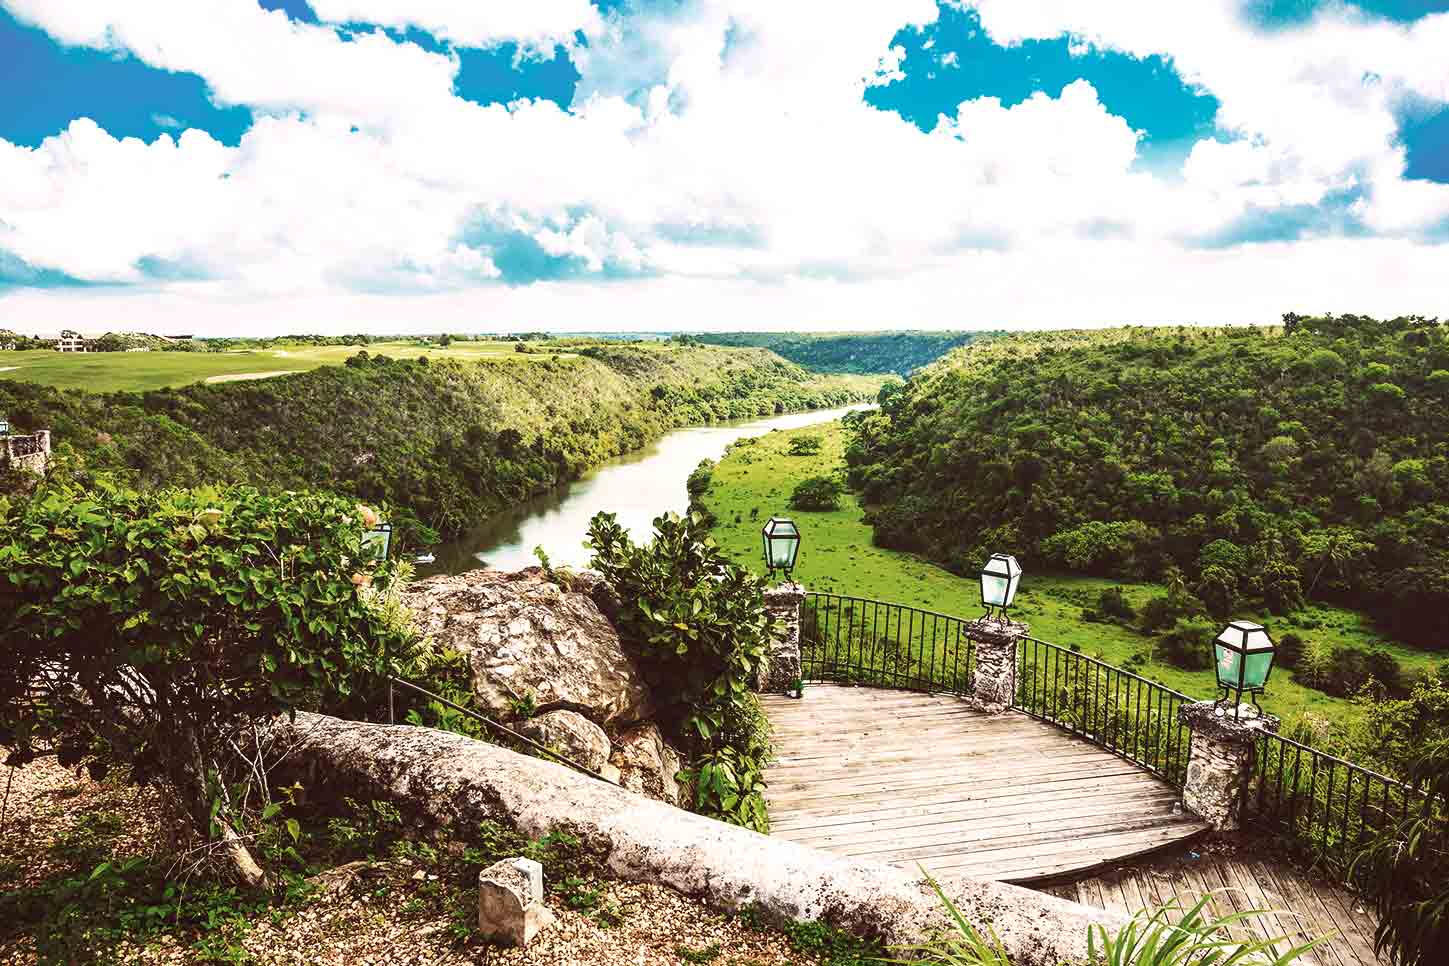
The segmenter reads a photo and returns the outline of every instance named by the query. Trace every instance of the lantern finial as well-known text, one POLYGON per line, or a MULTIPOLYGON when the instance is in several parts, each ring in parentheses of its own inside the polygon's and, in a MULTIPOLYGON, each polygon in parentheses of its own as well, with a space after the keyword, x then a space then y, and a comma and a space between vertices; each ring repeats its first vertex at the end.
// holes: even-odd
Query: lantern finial
POLYGON ((980 583, 982 604, 986 609, 986 617, 992 616, 994 610, 1004 617, 1016 594, 1023 570, 1013 555, 993 553, 981 570, 980 583))
POLYGON ((1234 620, 1227 625, 1214 641, 1215 669, 1218 689, 1222 692, 1217 699, 1218 714, 1225 714, 1224 701, 1233 695, 1233 713, 1235 718, 1239 717, 1239 710, 1244 694, 1248 696, 1254 707, 1258 708, 1257 695, 1264 692, 1272 668, 1276 648, 1267 631, 1262 625, 1247 620, 1234 620))
POLYGON ((787 518, 772 516, 762 529, 764 560, 767 569, 772 577, 777 569, 783 571, 788 579, 796 564, 802 535, 795 523, 787 518))

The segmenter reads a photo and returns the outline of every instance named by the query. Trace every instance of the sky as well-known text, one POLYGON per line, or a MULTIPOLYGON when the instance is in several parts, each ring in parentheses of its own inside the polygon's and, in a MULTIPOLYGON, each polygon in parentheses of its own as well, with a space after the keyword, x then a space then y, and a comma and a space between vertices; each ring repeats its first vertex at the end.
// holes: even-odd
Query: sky
POLYGON ((1012 328, 1118 324, 1271 322, 1287 311, 1449 316, 1449 0, 879 0, 0 0, 0 328, 46 333, 65 327, 221 334, 652 329, 1012 328))

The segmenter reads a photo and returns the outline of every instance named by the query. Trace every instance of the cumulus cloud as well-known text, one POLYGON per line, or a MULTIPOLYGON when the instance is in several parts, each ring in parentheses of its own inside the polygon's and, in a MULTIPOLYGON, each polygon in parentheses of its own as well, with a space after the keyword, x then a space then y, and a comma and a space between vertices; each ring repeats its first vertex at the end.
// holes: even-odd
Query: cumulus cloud
POLYGON ((1419 283, 1444 253, 1421 237, 1449 217, 1449 186, 1406 180, 1394 117, 1401 98, 1449 100, 1443 59, 1449 15, 1395 26, 1335 8, 1301 28, 1265 34, 1245 25, 1231 0, 1162 8, 1127 1, 975 0, 984 28, 1000 43, 1066 35, 1084 47, 1160 55, 1222 103, 1216 135, 1194 144, 1180 172, 1146 173, 1136 164, 1141 137, 1085 79, 1008 106, 992 96, 965 101, 927 131, 863 101, 868 86, 899 80, 904 52, 896 34, 936 20, 934 0, 840 6, 820 0, 696 0, 602 16, 585 2, 468 4, 437 0, 315 0, 323 25, 299 24, 246 0, 157 0, 150 4, 62 5, 33 0, 0 2, 59 41, 130 54, 159 69, 199 73, 218 101, 252 106, 258 120, 233 148, 193 129, 145 142, 116 138, 84 118, 33 149, 0 142, 0 249, 30 266, 145 294, 10 290, 3 304, 38 320, 62 314, 58 306, 125 306, 117 315, 215 312, 218 327, 264 315, 284 327, 305 308, 304 324, 399 323, 398 297, 411 299, 428 326, 494 317, 540 325, 689 324, 740 320, 955 324, 1264 319, 1293 306, 1449 313, 1443 287, 1419 283), (535 100, 482 106, 454 95, 457 59, 397 40, 375 26, 416 27, 460 48, 512 41, 537 52, 562 44, 582 75, 571 106, 535 100), (1221 246, 1238 219, 1320 206, 1351 198, 1351 217, 1386 238, 1320 237, 1282 245, 1221 246), (1391 290, 1373 280, 1380 270, 1400 283, 1391 290))

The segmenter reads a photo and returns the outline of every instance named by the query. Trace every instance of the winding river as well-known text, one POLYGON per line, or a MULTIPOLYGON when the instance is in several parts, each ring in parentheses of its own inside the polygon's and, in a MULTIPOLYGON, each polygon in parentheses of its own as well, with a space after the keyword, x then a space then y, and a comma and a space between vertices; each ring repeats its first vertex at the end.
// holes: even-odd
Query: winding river
POLYGON ((533 548, 543 545, 554 565, 587 566, 590 554, 583 546, 590 518, 601 510, 613 512, 638 542, 650 538, 653 518, 668 510, 683 512, 687 506, 686 479, 702 459, 719 459, 729 444, 741 438, 762 435, 776 429, 789 429, 832 421, 853 410, 871 407, 872 403, 852 406, 675 430, 639 450, 605 462, 580 479, 532 499, 497 515, 457 540, 435 548, 436 562, 417 566, 419 576, 458 572, 485 566, 501 569, 517 569, 538 563, 533 548))

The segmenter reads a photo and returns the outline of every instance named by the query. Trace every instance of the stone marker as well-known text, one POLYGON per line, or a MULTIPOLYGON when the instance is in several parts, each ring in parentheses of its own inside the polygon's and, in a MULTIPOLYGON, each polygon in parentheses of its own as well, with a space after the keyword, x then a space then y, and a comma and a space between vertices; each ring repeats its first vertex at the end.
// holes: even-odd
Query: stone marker
POLYGON ((528 945, 537 934, 555 921, 555 917, 543 904, 543 881, 541 865, 536 861, 519 857, 500 861, 480 872, 478 909, 479 929, 485 939, 503 945, 522 947, 528 945))

